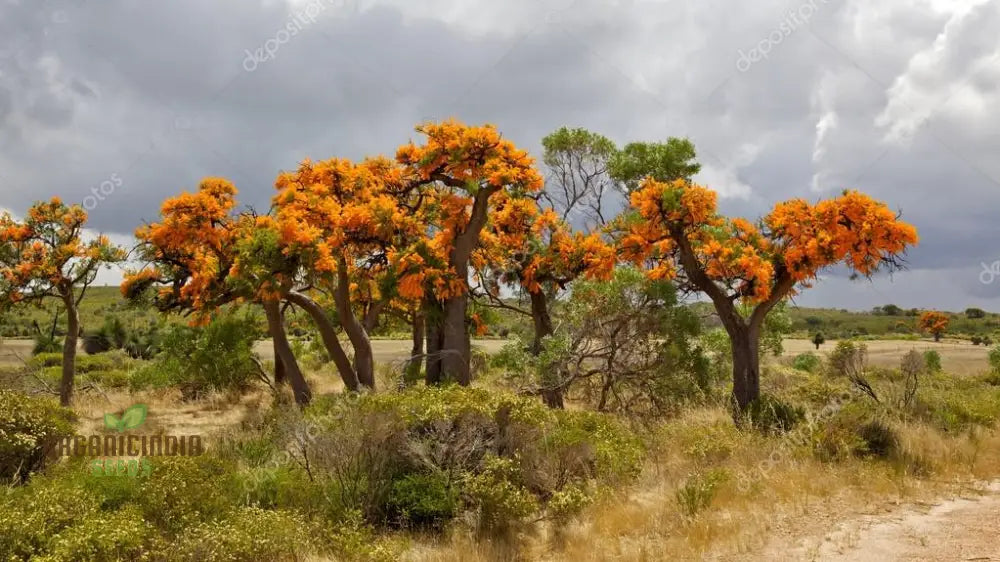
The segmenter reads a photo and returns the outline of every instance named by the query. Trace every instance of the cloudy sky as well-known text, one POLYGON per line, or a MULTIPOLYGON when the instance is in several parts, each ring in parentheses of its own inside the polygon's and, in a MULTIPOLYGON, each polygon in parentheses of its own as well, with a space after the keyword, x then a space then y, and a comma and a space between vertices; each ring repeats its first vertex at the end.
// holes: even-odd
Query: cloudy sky
POLYGON ((167 3, 114 0, 0 0, 0 206, 20 215, 34 200, 55 194, 90 208, 92 227, 127 242, 138 223, 153 219, 163 198, 194 187, 203 175, 222 175, 238 184, 242 202, 266 209, 277 173, 304 158, 351 157, 394 152, 423 120, 456 117, 468 123, 494 122, 507 137, 537 154, 542 136, 563 125, 600 131, 619 143, 687 135, 695 144, 704 168, 698 179, 719 191, 724 212, 755 218, 779 200, 795 196, 815 200, 854 186, 888 202, 919 228, 922 243, 908 255, 909 271, 853 283, 834 270, 796 300, 801 305, 862 309, 891 302, 904 307, 959 309, 975 305, 1000 312, 1000 131, 1000 0, 754 0, 602 0, 175 0, 167 3))

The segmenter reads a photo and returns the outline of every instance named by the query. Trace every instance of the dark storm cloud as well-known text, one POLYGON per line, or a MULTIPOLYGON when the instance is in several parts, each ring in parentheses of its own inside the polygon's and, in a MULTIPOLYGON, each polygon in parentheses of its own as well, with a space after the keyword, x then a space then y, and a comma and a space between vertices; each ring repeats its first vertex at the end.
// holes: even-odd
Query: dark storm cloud
POLYGON ((788 196, 815 200, 855 186, 891 203, 919 228, 924 242, 909 255, 912 272, 896 276, 894 284, 847 285, 837 271, 812 294, 836 305, 883 299, 878 290, 944 302, 938 283, 953 278, 950 301, 973 300, 982 305, 1000 298, 975 280, 980 263, 1000 259, 993 242, 1000 234, 990 210, 1000 207, 1000 165, 992 158, 1000 144, 994 117, 1000 103, 997 35, 1000 1, 867 3, 859 0, 768 0, 751 4, 717 0, 694 3, 675 0, 465 2, 372 0, 131 2, 86 0, 0 1, 0 205, 21 213, 34 199, 54 193, 81 203, 90 195, 93 228, 127 235, 142 219, 153 219, 163 198, 194 186, 203 175, 222 175, 238 183, 243 203, 266 208, 276 173, 303 159, 388 153, 413 136, 416 122, 454 116, 470 123, 493 122, 512 140, 537 152, 541 136, 562 125, 588 127, 621 142, 688 136, 695 142, 705 169, 699 178, 721 191, 723 211, 754 218, 788 196))

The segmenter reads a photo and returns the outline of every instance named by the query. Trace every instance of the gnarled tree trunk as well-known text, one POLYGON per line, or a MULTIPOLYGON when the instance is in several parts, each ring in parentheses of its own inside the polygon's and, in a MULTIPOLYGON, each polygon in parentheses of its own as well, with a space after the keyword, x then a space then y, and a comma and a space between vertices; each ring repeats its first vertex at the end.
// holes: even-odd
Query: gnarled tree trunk
MULTIPOLYGON (((442 344, 440 349, 442 376, 446 380, 453 380, 464 386, 471 384, 471 342, 467 324, 468 292, 462 294, 445 299, 442 303, 442 314, 439 323, 442 344)), ((481 232, 487 222, 489 198, 500 189, 490 185, 484 185, 477 190, 466 229, 457 235, 449 256, 449 261, 459 279, 466 283, 469 273, 469 261, 473 252, 478 245, 481 232)))
POLYGON ((340 257, 338 265, 338 281, 334 296, 340 321, 351 342, 354 349, 354 367, 360 384, 372 389, 375 387, 373 354, 370 341, 363 325, 357 319, 351 307, 349 291, 350 291, 350 282, 347 271, 347 265, 345 257, 340 257))
MULTIPOLYGON (((542 351, 542 341, 544 337, 551 335, 554 331, 547 304, 547 295, 542 291, 529 291, 531 303, 531 311, 534 327, 534 337, 530 352, 537 357, 542 351)), ((553 381, 542 381, 547 385, 540 389, 540 393, 543 401, 548 407, 556 409, 564 409, 563 388, 558 384, 552 384, 553 381)))
POLYGON ((735 412, 738 416, 745 411, 748 405, 760 397, 759 346, 759 334, 751 327, 737 326, 729 332, 731 341, 733 368, 733 397, 735 412))
POLYGON ((441 318, 444 314, 442 304, 427 298, 424 305, 424 310, 426 341, 426 361, 425 384, 431 386, 443 383, 441 354, 443 345, 442 324, 441 318))
POLYGON ((311 391, 298 365, 290 346, 284 327, 283 316, 280 309, 280 304, 276 301, 264 301, 263 306, 267 320, 269 331, 274 339, 274 345, 277 359, 282 363, 285 374, 292 388, 296 402, 300 405, 307 405, 311 400, 311 391))
POLYGON ((63 296, 67 315, 67 331, 64 342, 60 388, 60 404, 66 408, 71 404, 73 392, 75 371, 75 363, 77 348, 77 343, 80 329, 79 314, 71 288, 68 294, 63 296))
POLYGON ((314 321, 329 356, 336 366, 346 388, 351 391, 357 391, 359 387, 359 378, 340 342, 335 327, 321 306, 306 295, 295 291, 290 291, 286 297, 288 301, 306 311, 314 321))
POLYGON ((534 327, 534 337, 531 349, 531 353, 536 356, 542 351, 542 339, 546 336, 553 334, 553 328, 547 305, 547 298, 544 292, 540 290, 529 292, 531 303, 531 310, 534 327))
POLYGON ((441 366, 445 379, 452 380, 463 386, 468 386, 471 382, 471 342, 467 322, 468 296, 464 294, 450 298, 444 302, 442 333, 441 366))
MULTIPOLYGON (((287 377, 285 372, 284 365, 278 353, 277 345, 274 345, 274 367, 275 365, 274 379, 276 388, 287 383, 287 377)), ((275 340, 272 333, 272 342, 276 341, 275 340)))

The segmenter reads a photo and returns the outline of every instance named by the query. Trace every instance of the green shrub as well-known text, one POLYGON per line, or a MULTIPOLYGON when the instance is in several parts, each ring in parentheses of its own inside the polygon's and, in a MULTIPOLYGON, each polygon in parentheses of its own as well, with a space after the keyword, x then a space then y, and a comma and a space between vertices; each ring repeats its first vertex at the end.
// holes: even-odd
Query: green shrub
POLYGON ((682 426, 675 431, 671 428, 671 433, 659 441, 669 443, 672 448, 680 448, 685 455, 706 464, 712 464, 722 462, 729 458, 737 447, 741 437, 738 428, 730 421, 695 427, 682 426))
POLYGON ((714 469, 707 472, 693 474, 676 490, 675 497, 681 511, 686 517, 693 517, 710 506, 715 497, 718 490, 729 478, 728 472, 723 469, 714 469))
POLYGON ((439 527, 451 519, 458 511, 460 504, 457 486, 442 473, 411 473, 393 482, 388 501, 390 517, 396 519, 401 527, 439 527))
POLYGON ((810 373, 814 373, 818 371, 822 363, 821 359, 816 355, 810 352, 797 355, 793 361, 793 368, 810 373))
POLYGON ((441 527, 463 510, 476 512, 485 527, 503 526, 500 518, 519 513, 520 508, 542 510, 554 496, 562 503, 552 507, 554 513, 579 503, 573 494, 601 486, 617 486, 637 477, 644 454, 640 440, 611 416, 592 412, 550 410, 534 399, 484 389, 452 387, 419 387, 391 393, 319 397, 298 420, 294 409, 274 423, 284 428, 276 442, 277 449, 293 451, 291 466, 305 466, 303 452, 308 455, 310 473, 324 490, 331 518, 357 510, 372 524, 441 527))
POLYGON ((146 520, 155 524, 169 533, 176 533, 193 525, 214 519, 227 512, 237 502, 232 493, 233 487, 230 475, 234 467, 210 456, 185 457, 157 457, 150 477, 142 482, 136 500, 146 520))
POLYGON ((60 349, 55 351, 38 353, 33 356, 27 363, 30 368, 40 368, 57 366, 61 366, 62 362, 62 351, 60 349))
POLYGON ((34 338, 34 344, 32 350, 32 354, 35 355, 45 353, 53 353, 60 352, 63 347, 63 342, 61 338, 44 334, 36 334, 34 338))
POLYGON ((759 398, 749 404, 745 415, 754 428, 767 434, 788 432, 805 418, 805 411, 802 407, 789 404, 774 396, 767 394, 761 394, 759 398))
POLYGON ((924 352, 924 365, 928 372, 934 373, 938 373, 942 371, 941 358, 939 353, 934 350, 928 350, 924 352))
POLYGON ((45 463, 48 450, 61 439, 72 435, 76 418, 72 411, 58 406, 54 402, 47 399, 37 398, 6 390, 0 389, 0 481, 6 483, 12 480, 18 482, 25 480, 30 474, 41 469, 45 463))
POLYGON ((468 475, 464 489, 472 506, 477 509, 478 520, 481 527, 491 529, 503 528, 513 525, 539 510, 539 501, 522 483, 522 476, 519 468, 514 459, 491 456, 484 459, 482 470, 468 475))
POLYGON ((262 560, 299 560, 316 551, 320 546, 316 544, 314 526, 300 515, 290 511, 270 511, 252 507, 238 509, 225 518, 194 525, 180 536, 170 549, 169 561, 212 562, 250 562, 262 560))
POLYGON ((897 434, 885 421, 874 419, 865 423, 859 427, 857 432, 859 437, 864 443, 864 450, 861 456, 871 456, 884 459, 888 458, 898 450, 899 440, 897 434))
POLYGON ((37 478, 28 485, 11 490, 0 489, 0 501, 4 506, 0 511, 0 560, 22 560, 44 553, 53 537, 69 527, 98 517, 99 509, 98 501, 87 490, 73 486, 62 480, 46 478, 37 478))
POLYGON ((165 550, 165 545, 153 526, 143 520, 142 514, 132 506, 122 510, 85 519, 53 536, 48 545, 48 553, 42 558, 46 561, 70 561, 85 560, 99 562, 112 562, 122 560, 140 560, 150 558, 154 552, 161 552, 165 550))
MULTIPOLYGON (((77 355, 75 361, 76 374, 79 374, 120 369, 127 369, 133 365, 134 361, 125 354, 119 351, 108 352, 89 355, 77 355)), ((28 361, 28 367, 35 369, 41 369, 62 366, 62 352, 37 354, 28 361)))
POLYGON ((877 417, 875 412, 858 403, 852 403, 846 405, 828 420, 815 428, 811 436, 813 451, 821 460, 831 461, 844 460, 850 457, 873 457, 887 459, 898 453, 899 441, 897 433, 887 422, 877 417))
POLYGON ((82 378, 86 382, 92 382, 103 388, 123 389, 128 387, 131 381, 131 376, 129 372, 119 369, 113 369, 106 371, 95 371, 87 374, 82 378))
POLYGON ((132 388, 179 386, 185 398, 195 398, 211 390, 242 390, 248 387, 258 374, 258 367, 254 360, 253 346, 257 336, 256 325, 251 316, 233 312, 217 317, 204 327, 172 326, 164 332, 162 350, 151 363, 139 370, 132 379, 132 388))

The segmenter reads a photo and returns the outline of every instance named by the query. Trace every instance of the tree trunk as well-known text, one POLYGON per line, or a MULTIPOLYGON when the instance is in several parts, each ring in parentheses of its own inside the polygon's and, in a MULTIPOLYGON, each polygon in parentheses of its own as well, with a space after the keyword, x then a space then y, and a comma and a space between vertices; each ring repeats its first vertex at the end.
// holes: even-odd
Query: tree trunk
POLYGON ((334 362, 346 388, 351 391, 357 391, 359 387, 359 378, 340 342, 335 327, 321 306, 306 295, 291 290, 286 297, 288 301, 306 311, 311 317, 319 332, 330 359, 334 362))
POLYGON ((468 386, 471 382, 471 343, 466 318, 468 303, 467 293, 451 298, 444 302, 441 357, 442 371, 445 380, 454 381, 463 386, 468 386))
POLYGON ((60 404, 65 407, 70 406, 72 399, 74 383, 77 342, 80 330, 78 309, 71 290, 69 295, 63 298, 67 311, 67 332, 65 337, 62 364, 62 375, 60 385, 60 404))
POLYGON ((547 306, 547 296, 540 290, 536 292, 530 292, 532 317, 534 325, 534 338, 531 349, 531 353, 536 356, 540 354, 542 349, 542 339, 546 336, 550 335, 554 332, 547 306))
POLYGON ((541 390, 541 396, 544 404, 548 407, 554 409, 564 409, 564 402, 563 393, 561 388, 546 388, 541 390))
MULTIPOLYGON (((550 315, 548 311, 546 294, 540 290, 529 293, 531 301, 531 310, 534 327, 534 337, 530 352, 537 357, 542 351, 542 339, 554 332, 550 315)), ((563 390, 557 381, 547 381, 543 375, 543 387, 540 392, 544 404, 550 408, 557 409, 564 409, 564 403, 563 390), (547 383, 553 383, 550 387, 547 383)))
POLYGON ((347 264, 345 258, 341 257, 338 264, 338 281, 334 296, 341 324, 348 336, 354 349, 354 366, 359 383, 371 389, 375 388, 373 353, 369 338, 363 326, 357 319, 351 307, 350 300, 350 283, 347 271, 347 264))
POLYGON ((933 336, 934 336, 934 340, 935 342, 939 342, 941 337, 941 333, 934 333, 933 336))
POLYGON ((416 310, 413 314, 413 319, 411 324, 412 342, 411 354, 404 370, 406 382, 415 381, 420 373, 423 362, 425 331, 425 327, 423 315, 416 310))
POLYGON ((376 328, 378 324, 378 320, 382 311, 387 304, 387 300, 383 299, 372 304, 364 314, 363 326, 367 334, 371 334, 376 328))
POLYGON ((311 391, 299 367, 292 351, 284 329, 283 316, 280 309, 280 304, 276 301, 264 301, 263 305, 268 324, 269 330, 274 340, 276 359, 282 363, 285 374, 292 388, 296 402, 300 405, 307 405, 311 400, 311 391))
MULTIPOLYGON (((277 345, 274 345, 274 361, 275 369, 274 376, 275 386, 279 387, 287 383, 287 378, 283 363, 278 353, 277 345)), ((272 333, 272 342, 276 341, 275 340, 272 333)))
MULTIPOLYGON (((453 380, 464 386, 471 384, 471 343, 466 321, 468 302, 468 291, 461 294, 447 299, 442 304, 443 313, 439 321, 441 347, 440 351, 442 375, 445 380, 453 380)), ((457 234, 449 256, 449 264, 453 268, 458 279, 464 283, 468 281, 470 257, 479 243, 480 235, 487 222, 489 213, 489 198, 501 188, 487 184, 479 187, 475 195, 468 222, 464 230, 457 234)))
POLYGON ((440 303, 433 301, 426 301, 424 316, 426 339, 426 361, 425 384, 429 386, 438 385, 443 383, 441 354, 443 341, 442 336, 442 323, 443 309, 440 303))
POLYGON ((758 399, 760 395, 758 333, 743 326, 733 329, 730 333, 732 348, 733 372, 733 391, 734 413, 739 419, 750 403, 758 399))

